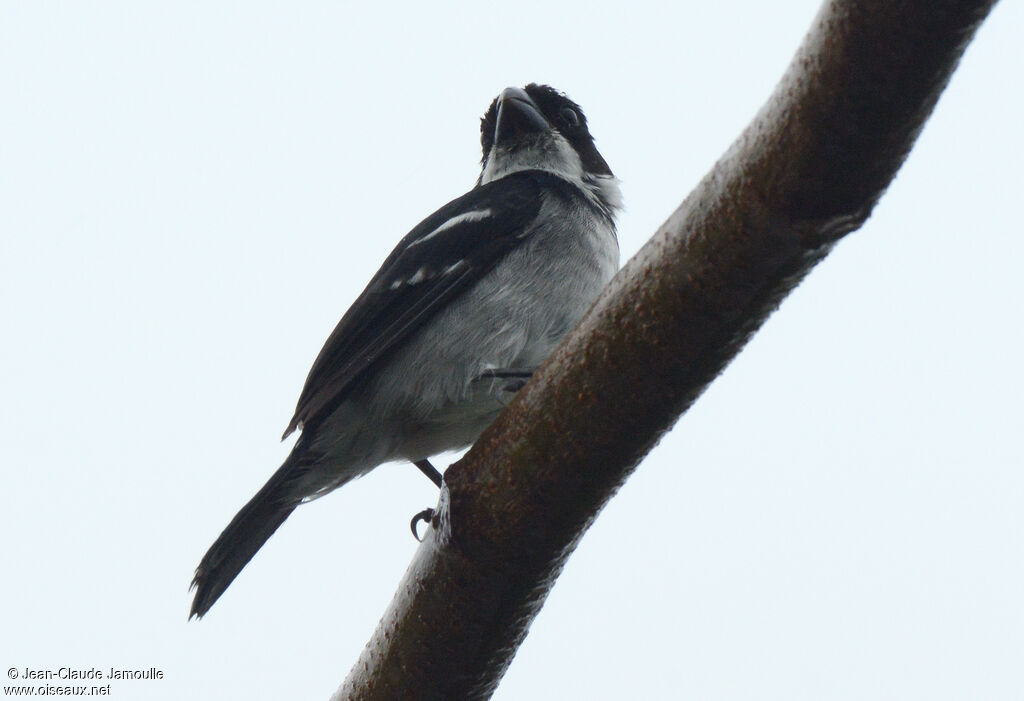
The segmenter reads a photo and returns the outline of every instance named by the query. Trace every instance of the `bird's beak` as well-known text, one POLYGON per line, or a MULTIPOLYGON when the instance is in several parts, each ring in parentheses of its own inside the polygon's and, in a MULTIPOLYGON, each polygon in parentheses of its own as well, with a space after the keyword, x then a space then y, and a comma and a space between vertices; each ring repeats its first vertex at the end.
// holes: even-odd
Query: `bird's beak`
POLYGON ((507 87, 500 95, 498 101, 498 111, 493 142, 497 145, 505 145, 513 142, 525 135, 550 130, 551 126, 531 97, 523 89, 516 87, 507 87))

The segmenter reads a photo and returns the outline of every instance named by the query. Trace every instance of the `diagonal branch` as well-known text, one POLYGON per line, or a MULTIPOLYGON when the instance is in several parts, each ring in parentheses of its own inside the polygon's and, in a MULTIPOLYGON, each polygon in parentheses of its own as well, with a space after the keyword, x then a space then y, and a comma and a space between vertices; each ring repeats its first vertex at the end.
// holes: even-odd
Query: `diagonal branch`
POLYGON ((587 316, 466 456, 447 472, 434 530, 419 549, 387 613, 335 699, 486 699, 492 694, 566 560, 593 519, 645 455, 731 359, 777 305, 841 237, 862 225, 904 160, 968 44, 995 0, 833 0, 826 2, 772 98, 727 153, 633 260, 622 269, 587 316))

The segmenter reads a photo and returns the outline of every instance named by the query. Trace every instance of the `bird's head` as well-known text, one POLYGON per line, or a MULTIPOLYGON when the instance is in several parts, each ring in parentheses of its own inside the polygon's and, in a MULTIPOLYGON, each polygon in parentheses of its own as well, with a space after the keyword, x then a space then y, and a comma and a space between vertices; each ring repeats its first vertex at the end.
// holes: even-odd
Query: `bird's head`
POLYGON ((481 121, 482 170, 477 184, 484 184, 518 171, 540 170, 552 173, 578 185, 597 198, 604 208, 611 211, 621 207, 621 197, 616 180, 607 163, 596 148, 584 114, 579 105, 560 92, 549 86, 532 83, 523 88, 509 87, 494 99, 481 121))

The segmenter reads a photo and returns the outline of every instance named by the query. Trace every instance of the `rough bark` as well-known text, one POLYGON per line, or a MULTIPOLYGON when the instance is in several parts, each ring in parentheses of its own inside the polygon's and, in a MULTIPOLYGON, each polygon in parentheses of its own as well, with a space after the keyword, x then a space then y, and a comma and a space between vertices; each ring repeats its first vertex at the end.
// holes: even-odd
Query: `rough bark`
POLYGON ((774 94, 743 134, 633 260, 623 268, 580 325, 463 459, 448 469, 434 529, 418 551, 387 613, 335 699, 486 699, 493 692, 565 562, 598 512, 652 447, 711 382, 785 296, 841 237, 862 225, 903 162, 966 47, 995 0, 834 0, 826 2, 774 94))

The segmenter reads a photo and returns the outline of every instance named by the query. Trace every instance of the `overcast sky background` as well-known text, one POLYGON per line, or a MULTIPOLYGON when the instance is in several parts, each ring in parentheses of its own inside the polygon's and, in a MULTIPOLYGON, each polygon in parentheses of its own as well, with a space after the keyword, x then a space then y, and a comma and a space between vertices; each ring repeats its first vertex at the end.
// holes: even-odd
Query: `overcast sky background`
MULTIPOLYGON (((368 639, 414 552, 408 518, 436 501, 436 491, 412 466, 392 464, 294 513, 201 623, 187 623, 189 580, 200 557, 238 509, 276 468, 291 446, 278 442, 313 358, 336 322, 401 236, 432 210, 470 188, 477 174, 479 116, 501 88, 539 80, 563 89, 584 107, 601 151, 622 181, 627 209, 619 222, 623 261, 637 250, 719 157, 768 97, 817 11, 817 1, 778 3, 725 0, 715 3, 567 3, 465 4, 2 2, 0 10, 0 275, 0 449, 6 498, 1 511, 0 668, 160 668, 164 681, 113 682, 113 699, 324 699, 340 684, 368 639)), ((498 690, 495 699, 1017 699, 1024 693, 1024 369, 1021 214, 1024 106, 1020 67, 1024 4, 1004 1, 981 29, 908 161, 869 221, 818 266, 612 500, 574 554, 498 690)))

